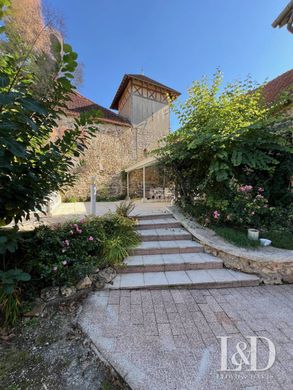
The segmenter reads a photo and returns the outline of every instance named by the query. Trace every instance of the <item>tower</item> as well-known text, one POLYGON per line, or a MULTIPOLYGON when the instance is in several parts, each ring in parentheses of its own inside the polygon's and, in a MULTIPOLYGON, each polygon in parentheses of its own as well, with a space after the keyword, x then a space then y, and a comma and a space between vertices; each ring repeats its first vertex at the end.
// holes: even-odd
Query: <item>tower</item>
POLYGON ((168 98, 172 100, 179 96, 179 92, 145 76, 137 74, 125 74, 114 98, 110 108, 113 109, 118 110, 120 115, 127 118, 134 126, 146 120, 169 104, 168 98))

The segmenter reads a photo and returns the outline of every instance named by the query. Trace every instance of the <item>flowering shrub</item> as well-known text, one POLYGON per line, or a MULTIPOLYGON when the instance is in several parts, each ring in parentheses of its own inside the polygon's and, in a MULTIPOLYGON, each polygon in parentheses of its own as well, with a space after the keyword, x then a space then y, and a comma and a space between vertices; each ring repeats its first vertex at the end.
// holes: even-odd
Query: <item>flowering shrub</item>
POLYGON ((74 284, 83 277, 91 272, 95 269, 119 263, 128 255, 128 250, 138 243, 138 236, 134 229, 134 221, 115 214, 109 214, 103 217, 88 218, 59 225, 53 227, 43 226, 36 229, 35 235, 32 240, 32 244, 27 256, 27 270, 32 276, 33 280, 42 286, 51 285, 57 286, 74 284))
POLYGON ((264 194, 264 188, 260 186, 244 185, 239 185, 233 180, 230 185, 229 199, 225 200, 221 200, 211 197, 207 200, 198 200, 195 207, 199 212, 196 216, 199 222, 205 225, 221 225, 221 224, 255 228, 261 227, 266 221, 275 208, 269 206, 268 198, 264 194))
POLYGON ((264 195, 264 189, 261 187, 254 187, 250 185, 244 185, 236 187, 233 193, 233 198, 226 211, 224 220, 229 223, 240 225, 244 227, 252 227, 257 228, 261 226, 269 212, 268 199, 264 195))

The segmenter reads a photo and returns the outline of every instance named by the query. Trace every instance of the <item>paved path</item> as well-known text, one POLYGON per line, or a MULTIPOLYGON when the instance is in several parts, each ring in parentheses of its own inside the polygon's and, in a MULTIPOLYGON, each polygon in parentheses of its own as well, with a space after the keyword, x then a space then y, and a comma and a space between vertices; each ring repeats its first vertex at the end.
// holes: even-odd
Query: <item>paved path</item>
MULTIPOLYGON (((133 389, 150 390, 190 390, 266 390, 293 389, 293 285, 283 285, 199 290, 191 289, 140 290, 105 290, 95 293, 88 298, 78 319, 80 325, 103 355, 126 380, 133 389), (220 348, 217 336, 231 336, 228 351, 229 360, 236 351, 235 343, 242 341, 248 336, 264 336, 270 338, 276 346, 276 361, 270 370, 256 373, 243 371, 222 373, 217 371, 220 367, 220 348)), ((267 360, 267 345, 264 341, 259 343, 258 354, 258 365, 265 367, 267 360)))
MULTIPOLYGON (((52 214, 53 216, 78 215, 86 215, 90 214, 90 202, 76 202, 72 203, 63 203, 55 209, 53 210, 52 214)), ((135 208, 134 213, 135 215, 152 214, 152 213, 156 214, 162 212, 166 212, 166 207, 170 205, 170 202, 143 202, 140 200, 134 200, 135 208)), ((96 202, 96 215, 102 215, 110 211, 115 211, 116 207, 121 201, 117 201, 113 202, 96 202)))
MULTIPOLYGON (((55 209, 54 209, 50 217, 40 214, 40 222, 32 215, 30 221, 25 221, 19 225, 21 230, 32 230, 41 224, 49 225, 66 222, 67 220, 78 219, 90 214, 90 202, 77 202, 73 203, 63 203, 55 209)), ((149 202, 143 203, 139 200, 135 200, 135 208, 133 212, 134 215, 139 215, 163 213, 167 212, 166 207, 170 206, 170 202, 149 202)), ((119 205, 120 201, 115 202, 96 202, 96 215, 101 216, 109 212, 115 212, 117 205, 119 205)))

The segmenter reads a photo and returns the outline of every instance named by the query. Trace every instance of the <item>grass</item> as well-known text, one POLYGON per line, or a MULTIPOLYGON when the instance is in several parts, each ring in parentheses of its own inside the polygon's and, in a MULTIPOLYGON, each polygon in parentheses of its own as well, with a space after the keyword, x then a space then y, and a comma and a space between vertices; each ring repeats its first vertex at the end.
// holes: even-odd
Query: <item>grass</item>
POLYGON ((246 231, 236 230, 234 228, 226 227, 222 227, 214 226, 213 229, 218 235, 222 237, 229 242, 239 247, 251 248, 255 248, 260 246, 260 245, 259 241, 256 241, 248 239, 246 231))
POLYGON ((270 239, 272 242, 272 246, 279 248, 293 250, 293 233, 292 233, 288 231, 269 231, 262 235, 266 238, 270 239))
MULTIPOLYGON (((213 226, 213 230, 220 236, 229 242, 239 247, 252 248, 256 248, 260 246, 259 241, 255 241, 248 239, 246 230, 242 230, 229 227, 225 227, 213 226)), ((269 238, 272 242, 272 246, 279 248, 293 250, 293 234, 288 231, 277 232, 279 231, 270 231, 268 232, 264 232, 260 234, 260 238, 269 238)))

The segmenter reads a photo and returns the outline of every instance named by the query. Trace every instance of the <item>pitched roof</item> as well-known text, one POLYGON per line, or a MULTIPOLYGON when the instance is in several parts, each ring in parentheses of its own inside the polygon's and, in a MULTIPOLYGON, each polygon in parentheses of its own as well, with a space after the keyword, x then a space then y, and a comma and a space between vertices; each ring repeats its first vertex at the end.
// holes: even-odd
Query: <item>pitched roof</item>
POLYGON ((270 81, 265 85, 263 90, 264 92, 265 99, 267 103, 271 103, 276 100, 281 93, 289 89, 293 91, 293 68, 274 79, 270 81))
POLYGON ((128 126, 130 126, 130 122, 127 119, 120 115, 115 113, 108 109, 101 106, 86 98, 77 92, 69 94, 71 99, 67 103, 67 109, 66 111, 68 115, 76 116, 83 112, 94 110, 99 110, 101 114, 99 121, 128 126))
POLYGON ((292 34, 293 32, 293 18, 292 20, 293 12, 293 0, 291 0, 288 4, 274 21, 272 24, 272 25, 274 28, 278 27, 282 27, 286 24, 287 24, 287 28, 292 34))
POLYGON ((111 105, 110 108, 113 109, 118 109, 118 104, 121 97, 130 79, 133 79, 149 83, 164 89, 172 95, 176 96, 176 97, 180 95, 180 92, 177 91, 171 88, 152 79, 146 76, 139 74, 125 74, 118 88, 111 105))

